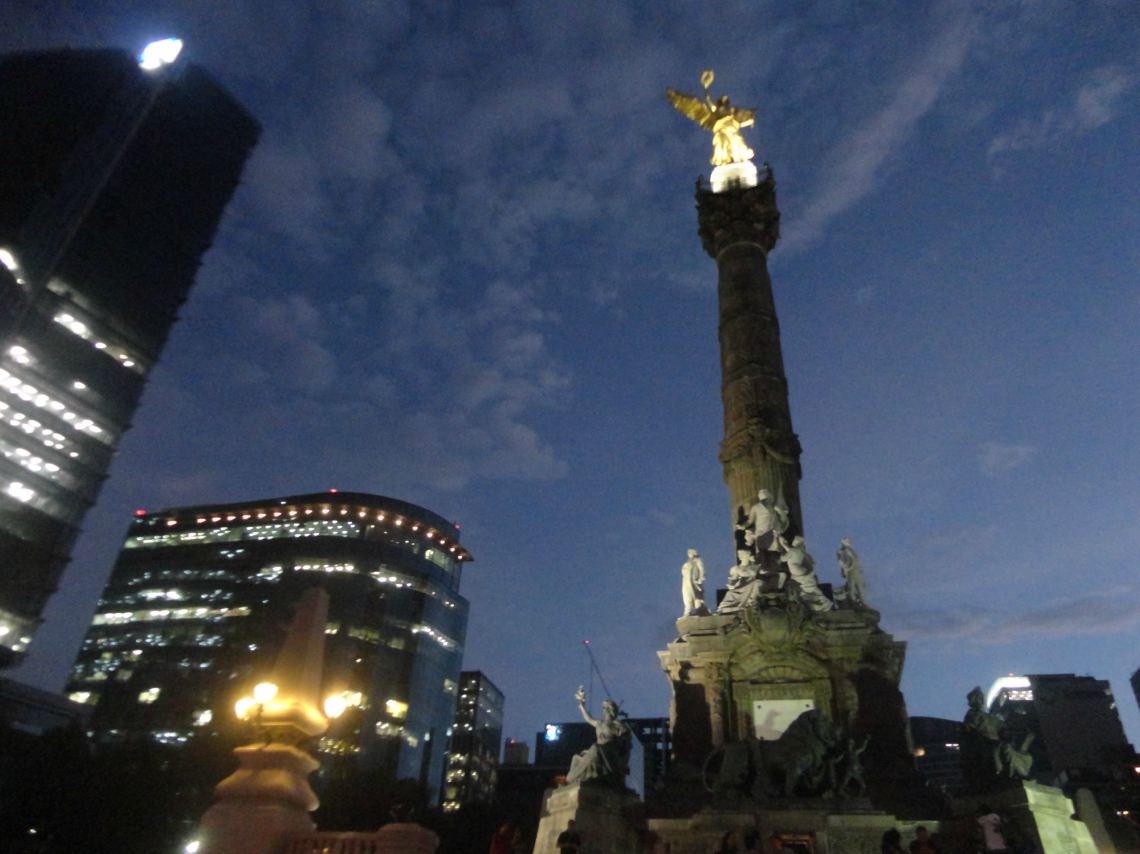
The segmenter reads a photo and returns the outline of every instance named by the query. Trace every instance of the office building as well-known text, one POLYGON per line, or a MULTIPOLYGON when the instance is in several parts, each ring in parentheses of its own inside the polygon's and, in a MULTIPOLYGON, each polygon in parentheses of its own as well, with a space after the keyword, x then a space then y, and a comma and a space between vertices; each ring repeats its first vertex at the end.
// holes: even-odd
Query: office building
POLYGON ((529 744, 512 738, 506 741, 503 748, 502 764, 514 766, 529 764, 529 744))
POLYGON ((468 804, 477 803, 489 803, 493 800, 496 788, 499 750, 502 739, 502 725, 504 706, 504 694, 481 671, 463 671, 460 676, 460 688, 450 746, 442 806, 445 812, 455 811, 468 804))
POLYGON ((79 728, 85 726, 90 708, 53 693, 28 685, 0 677, 0 726, 35 736, 39 736, 51 731, 70 727, 79 728))
POLYGON ((85 514, 94 502, 121 436, 128 428, 148 376, 158 359, 260 131, 256 122, 203 69, 152 54, 142 62, 118 50, 61 50, 0 57, 0 348, 0 552, 5 570, 0 578, 0 668, 18 662, 30 644, 44 608, 67 563, 85 514))
POLYGON ((961 763, 961 742, 963 726, 962 721, 920 716, 910 716, 910 724, 916 767, 928 785, 952 794, 960 792, 965 787, 961 763))
POLYGON ((371 494, 329 492, 212 506, 184 507, 137 513, 82 646, 68 686, 69 698, 93 706, 91 728, 101 743, 140 738, 180 746, 197 739, 232 740, 235 735, 234 703, 268 673, 301 592, 318 584, 330 593, 325 666, 325 693, 341 694, 347 707, 317 747, 326 756, 343 758, 401 779, 417 780, 437 801, 443 777, 448 734, 454 720, 469 603, 459 594, 462 565, 471 557, 458 541, 458 526, 420 506, 371 494))

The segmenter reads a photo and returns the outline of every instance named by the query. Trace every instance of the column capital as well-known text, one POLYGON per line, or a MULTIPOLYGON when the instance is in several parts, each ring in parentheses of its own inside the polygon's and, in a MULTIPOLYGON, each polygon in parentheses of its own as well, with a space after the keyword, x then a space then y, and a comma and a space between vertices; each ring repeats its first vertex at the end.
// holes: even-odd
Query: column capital
POLYGON ((700 236, 704 250, 715 259, 729 246, 735 243, 750 243, 759 245, 766 253, 771 251, 779 237, 779 213, 776 202, 774 177, 770 166, 765 164, 759 183, 754 187, 713 192, 705 183, 703 177, 697 179, 696 192, 700 236))

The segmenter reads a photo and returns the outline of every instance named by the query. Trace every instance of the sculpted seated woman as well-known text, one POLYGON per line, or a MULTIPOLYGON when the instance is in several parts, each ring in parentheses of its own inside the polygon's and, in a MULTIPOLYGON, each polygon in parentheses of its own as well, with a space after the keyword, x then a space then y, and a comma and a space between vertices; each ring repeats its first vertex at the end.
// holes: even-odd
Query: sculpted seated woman
POLYGON ((627 725, 618 718, 618 705, 607 698, 602 705, 602 716, 599 720, 591 717, 585 707, 586 694, 580 686, 575 696, 582 718, 595 729, 597 743, 573 758, 566 780, 567 784, 582 783, 594 781, 624 788, 632 745, 632 733, 627 725))

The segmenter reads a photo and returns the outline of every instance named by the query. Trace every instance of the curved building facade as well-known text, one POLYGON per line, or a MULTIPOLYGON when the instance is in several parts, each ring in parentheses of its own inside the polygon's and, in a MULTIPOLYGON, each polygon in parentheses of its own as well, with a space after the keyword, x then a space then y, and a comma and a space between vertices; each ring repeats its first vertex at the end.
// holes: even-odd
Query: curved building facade
POLYGON ((103 742, 141 737, 176 746, 209 736, 229 742, 238 736, 233 703, 269 672, 300 594, 311 586, 324 586, 331 598, 326 631, 325 693, 342 694, 348 708, 319 743, 324 754, 357 757, 362 765, 421 782, 437 800, 454 716, 469 604, 459 593, 462 565, 472 557, 460 544, 458 526, 423 507, 371 494, 329 492, 220 505, 137 512, 74 667, 68 689, 72 699, 92 705, 91 728, 103 742))

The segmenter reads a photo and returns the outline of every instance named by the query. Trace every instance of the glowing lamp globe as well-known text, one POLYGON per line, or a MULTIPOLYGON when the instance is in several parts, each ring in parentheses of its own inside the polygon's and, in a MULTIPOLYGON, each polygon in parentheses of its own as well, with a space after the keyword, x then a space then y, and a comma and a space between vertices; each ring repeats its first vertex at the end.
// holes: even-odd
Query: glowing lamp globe
POLYGON ((235 703, 235 714, 240 719, 245 719, 247 716, 250 710, 256 703, 253 697, 243 697, 235 703))
POLYGON ((261 704, 267 703, 274 699, 278 692, 278 686, 270 682, 263 682, 255 686, 253 690, 253 696, 256 701, 261 704))
POLYGON ((175 61, 182 50, 183 42, 176 38, 167 38, 152 42, 145 46, 139 55, 138 61, 141 68, 148 71, 156 70, 175 61))
POLYGON ((347 703, 343 696, 339 695, 331 695, 324 700, 324 710, 327 717, 331 719, 337 718, 346 711, 347 703))

